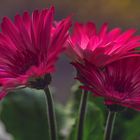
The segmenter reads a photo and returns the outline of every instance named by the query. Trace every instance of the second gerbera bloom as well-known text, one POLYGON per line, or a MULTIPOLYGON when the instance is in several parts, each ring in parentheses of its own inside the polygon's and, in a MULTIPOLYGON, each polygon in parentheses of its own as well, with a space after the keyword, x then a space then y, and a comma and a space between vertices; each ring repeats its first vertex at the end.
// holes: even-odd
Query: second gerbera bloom
POLYGON ((133 56, 136 55, 135 52, 135 48, 139 46, 140 46, 140 36, 136 36, 132 35, 137 31, 134 29, 130 29, 124 32, 122 32, 120 28, 115 28, 110 31, 108 31, 108 26, 105 22, 102 26, 99 32, 98 33, 95 24, 91 22, 86 23, 88 24, 75 23, 75 25, 72 34, 69 38, 67 42, 67 50, 66 52, 67 54, 73 62, 78 62, 82 63, 84 59, 85 59, 91 63, 98 67, 102 67, 112 62, 129 56, 133 56))

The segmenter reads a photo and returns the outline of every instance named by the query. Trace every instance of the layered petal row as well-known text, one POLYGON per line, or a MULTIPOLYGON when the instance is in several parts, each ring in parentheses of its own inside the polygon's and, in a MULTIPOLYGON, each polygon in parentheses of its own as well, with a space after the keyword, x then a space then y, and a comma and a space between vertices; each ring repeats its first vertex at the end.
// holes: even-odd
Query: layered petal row
POLYGON ((123 33, 120 28, 115 28, 110 31, 108 31, 108 24, 106 23, 103 24, 99 32, 97 32, 96 25, 92 22, 85 23, 87 24, 75 23, 75 25, 72 34, 70 35, 66 45, 67 47, 66 53, 70 58, 73 62, 78 62, 83 63, 84 59, 88 60, 91 63, 98 67, 102 67, 110 63, 123 58, 132 56, 136 56, 139 51, 137 50, 136 52, 136 48, 140 46, 140 36, 137 36, 133 34, 137 31, 135 29, 131 29, 127 30, 123 33))

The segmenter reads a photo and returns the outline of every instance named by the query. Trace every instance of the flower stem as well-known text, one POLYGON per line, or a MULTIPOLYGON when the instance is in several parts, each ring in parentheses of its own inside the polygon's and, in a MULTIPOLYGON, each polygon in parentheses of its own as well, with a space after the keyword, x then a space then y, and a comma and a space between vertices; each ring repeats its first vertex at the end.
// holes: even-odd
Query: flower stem
POLYGON ((48 116, 48 121, 50 133, 50 136, 51 140, 57 140, 56 124, 56 119, 54 111, 53 99, 49 89, 48 87, 45 87, 44 90, 46 97, 47 110, 48 116))
POLYGON ((104 140, 111 140, 112 138, 113 130, 116 116, 116 112, 109 111, 107 120, 106 125, 104 136, 104 140))
POLYGON ((88 92, 85 90, 84 90, 82 95, 81 98, 79 112, 79 117, 77 131, 78 129, 77 134, 77 140, 82 140, 83 138, 84 123, 86 113, 86 109, 88 96, 88 92))

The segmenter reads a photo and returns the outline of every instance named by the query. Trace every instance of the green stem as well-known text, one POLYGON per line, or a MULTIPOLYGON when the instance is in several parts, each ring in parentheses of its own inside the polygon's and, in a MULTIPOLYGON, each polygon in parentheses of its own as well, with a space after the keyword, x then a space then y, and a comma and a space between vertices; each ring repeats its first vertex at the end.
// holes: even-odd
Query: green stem
POLYGON ((112 138, 113 130, 116 116, 116 112, 109 111, 107 120, 106 125, 104 136, 104 140, 111 140, 112 138))
POLYGON ((44 90, 46 97, 47 110, 48 116, 48 121, 50 133, 51 140, 57 140, 56 124, 56 119, 54 111, 53 99, 52 96, 48 87, 45 87, 44 90))
POLYGON ((88 92, 86 91, 87 90, 83 91, 80 103, 79 114, 78 126, 77 131, 78 129, 77 134, 77 140, 82 140, 83 138, 84 123, 86 113, 86 109, 88 96, 88 92))

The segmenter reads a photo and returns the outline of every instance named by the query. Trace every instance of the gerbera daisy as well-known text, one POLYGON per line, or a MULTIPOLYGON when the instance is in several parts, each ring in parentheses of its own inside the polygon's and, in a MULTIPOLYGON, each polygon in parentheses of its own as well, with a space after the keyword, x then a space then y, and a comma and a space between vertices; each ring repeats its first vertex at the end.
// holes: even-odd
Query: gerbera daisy
POLYGON ((73 62, 78 62, 83 63, 84 59, 88 60, 91 63, 98 67, 102 67, 112 62, 129 56, 133 56, 137 55, 136 52, 135 48, 139 46, 140 46, 140 36, 136 36, 132 35, 137 31, 134 29, 130 29, 124 32, 122 32, 120 28, 115 28, 108 32, 108 25, 107 23, 103 24, 99 32, 96 31, 96 27, 94 23, 90 22, 86 23, 87 24, 75 23, 75 24, 72 35, 69 37, 66 44, 67 48, 66 53, 70 58, 73 62))
POLYGON ((41 88, 45 85, 39 81, 43 78, 45 83, 47 75, 48 75, 54 71, 54 65, 59 55, 64 49, 63 45, 68 36, 68 30, 71 26, 71 22, 69 17, 61 21, 56 25, 54 23, 54 7, 49 9, 45 9, 41 11, 35 10, 30 17, 30 15, 28 12, 24 12, 22 16, 17 14, 13 23, 8 17, 4 17, 1 25, 2 32, 0 34, 0 82, 2 87, 1 89, 0 98, 4 97, 8 91, 19 87, 20 86, 24 87, 29 86, 39 88, 41 88))
POLYGON ((108 65, 103 69, 99 69, 97 68, 92 64, 86 61, 85 60, 85 64, 75 63, 73 63, 76 68, 78 71, 77 79, 79 79, 85 85, 81 87, 85 89, 86 90, 88 90, 94 93, 94 96, 101 97, 105 98, 105 104, 108 106, 118 105, 120 106, 132 108, 138 110, 140 110, 140 56, 136 56, 136 57, 125 58, 121 60, 119 60, 108 65))

